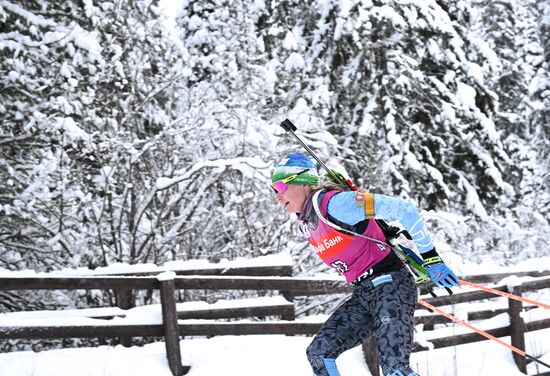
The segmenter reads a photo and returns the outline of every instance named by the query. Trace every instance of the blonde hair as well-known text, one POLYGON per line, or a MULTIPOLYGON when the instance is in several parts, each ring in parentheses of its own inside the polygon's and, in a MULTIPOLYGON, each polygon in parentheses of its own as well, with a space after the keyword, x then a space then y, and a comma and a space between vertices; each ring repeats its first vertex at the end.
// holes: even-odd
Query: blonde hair
MULTIPOLYGON (((336 183, 331 180, 322 179, 320 178, 317 185, 313 188, 316 190, 321 190, 319 189, 326 190, 344 190, 341 184, 336 183)), ((365 193, 369 192, 366 189, 362 188, 358 188, 356 192, 365 193)), ((351 188, 347 188, 348 191, 351 188)))
POLYGON ((343 187, 341 185, 329 180, 322 179, 320 178, 317 185, 313 188, 316 190, 321 190, 319 189, 328 190, 342 190, 343 187))

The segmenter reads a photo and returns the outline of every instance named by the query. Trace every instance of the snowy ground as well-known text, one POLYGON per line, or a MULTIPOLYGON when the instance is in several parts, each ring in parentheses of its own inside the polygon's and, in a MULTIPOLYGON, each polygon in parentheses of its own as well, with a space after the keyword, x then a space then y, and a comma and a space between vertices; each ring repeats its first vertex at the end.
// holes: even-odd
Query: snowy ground
MULTIPOLYGON (((181 347, 183 362, 192 366, 189 376, 215 376, 219 375, 252 376, 285 376, 312 375, 304 354, 311 337, 289 337, 277 335, 269 336, 227 336, 208 339, 193 339, 181 341, 181 347)), ((19 352, 0 355, 0 376, 170 376, 163 343, 154 343, 140 348, 108 347, 55 350, 38 353, 28 352, 19 352)), ((452 348, 412 354, 411 365, 424 376, 469 376, 484 375, 517 376, 523 375, 515 366, 510 351, 499 345, 486 341, 452 348)), ((366 376, 370 374, 362 358, 361 348, 357 347, 343 354, 337 361, 342 376, 366 376)), ((550 362, 550 341, 544 341, 550 334, 550 329, 528 334, 528 350, 535 354, 539 351, 547 351, 543 361, 550 362)), ((529 366, 529 375, 537 374, 534 365, 529 366)), ((540 372, 550 371, 540 367, 540 372)))

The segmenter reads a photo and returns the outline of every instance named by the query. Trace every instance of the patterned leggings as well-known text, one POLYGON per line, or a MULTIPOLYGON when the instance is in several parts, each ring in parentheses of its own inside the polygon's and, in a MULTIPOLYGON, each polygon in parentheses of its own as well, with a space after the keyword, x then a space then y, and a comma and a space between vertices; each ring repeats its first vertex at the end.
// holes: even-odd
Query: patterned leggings
POLYGON ((417 292, 414 280, 407 270, 401 269, 382 276, 362 281, 354 290, 353 295, 331 315, 314 338, 307 350, 307 356, 316 376, 340 376, 334 360, 345 351, 366 341, 370 336, 375 335, 378 355, 383 374, 387 376, 419 376, 410 368, 409 361, 413 340, 413 316, 417 299, 417 292))

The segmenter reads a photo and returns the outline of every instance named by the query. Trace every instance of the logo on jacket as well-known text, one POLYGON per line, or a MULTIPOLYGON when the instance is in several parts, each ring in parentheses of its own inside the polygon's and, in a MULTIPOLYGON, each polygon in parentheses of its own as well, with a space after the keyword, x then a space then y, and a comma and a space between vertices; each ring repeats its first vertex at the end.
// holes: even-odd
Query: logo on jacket
POLYGON ((315 246, 314 247, 317 254, 321 254, 322 253, 326 250, 336 245, 344 240, 342 236, 338 235, 337 235, 330 238, 325 238, 315 246))
POLYGON ((340 260, 338 260, 331 263, 331 266, 337 270, 340 274, 344 274, 344 273, 349 271, 349 269, 348 265, 344 262, 340 260))

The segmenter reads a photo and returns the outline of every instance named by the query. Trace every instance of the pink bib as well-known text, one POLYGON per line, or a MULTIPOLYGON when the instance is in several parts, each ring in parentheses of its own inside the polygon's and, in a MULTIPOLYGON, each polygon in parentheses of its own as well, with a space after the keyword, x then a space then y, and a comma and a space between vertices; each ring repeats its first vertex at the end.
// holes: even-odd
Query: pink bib
MULTIPOLYGON (((321 219, 317 219, 317 225, 314 230, 307 226, 309 234, 308 240, 313 247, 317 255, 328 265, 336 269, 345 276, 347 282, 351 283, 358 277, 369 271, 372 267, 386 257, 390 251, 390 247, 373 241, 356 236, 349 235, 339 231, 326 224, 321 219)), ((362 235, 364 235, 386 243, 386 239, 381 229, 374 220, 369 220, 367 227, 362 235)), ((320 211, 324 218, 327 218, 327 209, 330 198, 341 191, 334 190, 324 193, 319 204, 320 211)))

